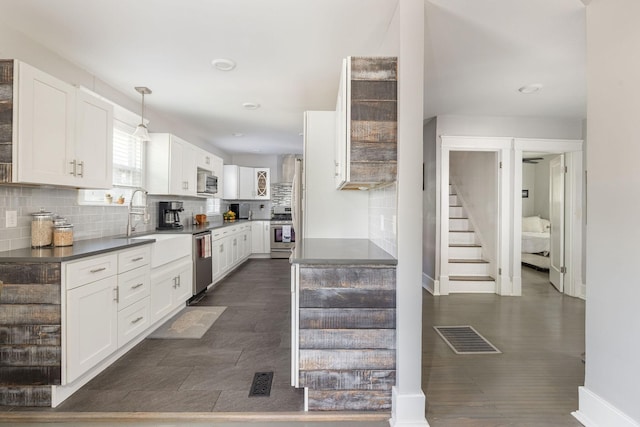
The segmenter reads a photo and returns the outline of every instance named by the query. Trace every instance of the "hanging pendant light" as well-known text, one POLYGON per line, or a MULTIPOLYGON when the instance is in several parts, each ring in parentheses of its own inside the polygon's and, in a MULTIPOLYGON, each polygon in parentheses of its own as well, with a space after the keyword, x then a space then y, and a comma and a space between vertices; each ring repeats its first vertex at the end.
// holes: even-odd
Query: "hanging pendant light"
POLYGON ((144 98, 145 94, 150 94, 153 92, 149 88, 145 87, 135 87, 135 90, 142 95, 142 104, 141 119, 141 123, 137 127, 132 136, 138 139, 143 142, 151 141, 146 125, 144 123, 144 98))

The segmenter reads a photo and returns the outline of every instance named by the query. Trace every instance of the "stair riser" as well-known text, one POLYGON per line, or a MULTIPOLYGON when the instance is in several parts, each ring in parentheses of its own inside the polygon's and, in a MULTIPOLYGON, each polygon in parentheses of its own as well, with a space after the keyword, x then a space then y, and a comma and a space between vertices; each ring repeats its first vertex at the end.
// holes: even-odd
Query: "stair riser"
POLYGON ((482 247, 449 247, 449 258, 454 259, 482 259, 482 247))
POLYGON ((452 218, 454 219, 449 219, 449 230, 454 231, 472 231, 471 229, 471 225, 468 219, 460 219, 452 218))
POLYGON ((466 214, 463 207, 449 207, 449 216, 455 218, 466 217, 466 214))
POLYGON ((458 199, 457 195, 449 195, 449 205, 452 206, 458 205, 458 199))
POLYGON ((449 267, 449 275, 456 276, 486 276, 491 275, 490 271, 490 265, 487 263, 448 263, 449 267))
POLYGON ((449 293, 495 293, 495 281, 463 281, 449 280, 449 293))
POLYGON ((472 244, 476 243, 475 238, 475 233, 471 232, 449 232, 449 243, 454 244, 472 244))

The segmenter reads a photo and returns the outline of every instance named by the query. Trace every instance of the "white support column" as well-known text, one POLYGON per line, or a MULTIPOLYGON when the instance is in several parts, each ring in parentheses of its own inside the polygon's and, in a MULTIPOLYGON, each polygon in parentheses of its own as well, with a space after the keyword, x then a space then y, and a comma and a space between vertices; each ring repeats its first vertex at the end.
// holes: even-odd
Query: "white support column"
POLYGON ((421 427, 428 426, 425 416, 425 397, 421 387, 422 374, 421 370, 422 290, 421 284, 422 272, 422 189, 423 129, 424 43, 424 0, 399 0, 400 44, 398 64, 398 174, 397 197, 398 218, 397 233, 398 252, 397 279, 397 318, 396 363, 397 371, 396 384, 393 390, 393 402, 391 426, 402 426, 421 427))

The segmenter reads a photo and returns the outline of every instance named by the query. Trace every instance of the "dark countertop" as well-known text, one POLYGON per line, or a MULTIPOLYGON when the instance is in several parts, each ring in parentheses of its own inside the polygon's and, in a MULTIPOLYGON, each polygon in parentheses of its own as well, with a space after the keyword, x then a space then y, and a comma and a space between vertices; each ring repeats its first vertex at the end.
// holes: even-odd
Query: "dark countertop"
POLYGON ((148 244, 155 242, 154 238, 143 239, 147 236, 154 234, 192 234, 244 223, 250 223, 250 220, 238 220, 231 222, 215 222, 202 226, 196 226, 186 227, 181 230, 155 230, 133 235, 129 238, 121 235, 95 239, 77 240, 69 247, 25 248, 0 252, 0 262, 63 262, 123 249, 148 244))
POLYGON ((115 237, 74 241, 73 245, 64 247, 35 248, 24 248, 0 252, 0 262, 63 262, 123 249, 149 244, 156 241, 153 239, 140 239, 137 235, 138 239, 131 239, 124 237, 119 238, 115 237))
POLYGON ((312 239, 303 239, 299 242, 297 242, 291 258, 291 263, 304 264, 330 264, 343 265, 366 264, 373 264, 396 265, 398 260, 368 239, 328 239, 314 238, 312 239))

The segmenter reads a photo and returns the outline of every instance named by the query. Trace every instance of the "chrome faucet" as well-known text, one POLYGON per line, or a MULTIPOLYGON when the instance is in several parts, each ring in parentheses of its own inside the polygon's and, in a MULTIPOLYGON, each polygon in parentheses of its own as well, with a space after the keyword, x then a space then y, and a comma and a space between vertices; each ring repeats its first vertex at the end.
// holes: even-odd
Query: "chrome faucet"
POLYGON ((128 208, 128 214, 127 231, 126 233, 127 237, 131 236, 134 231, 135 231, 135 227, 132 223, 132 216, 142 216, 144 224, 148 224, 149 220, 148 208, 147 203, 147 197, 148 193, 142 189, 136 189, 132 194, 130 200, 128 208), (144 193, 144 205, 140 205, 136 206, 132 204, 135 196, 139 192, 144 193))

